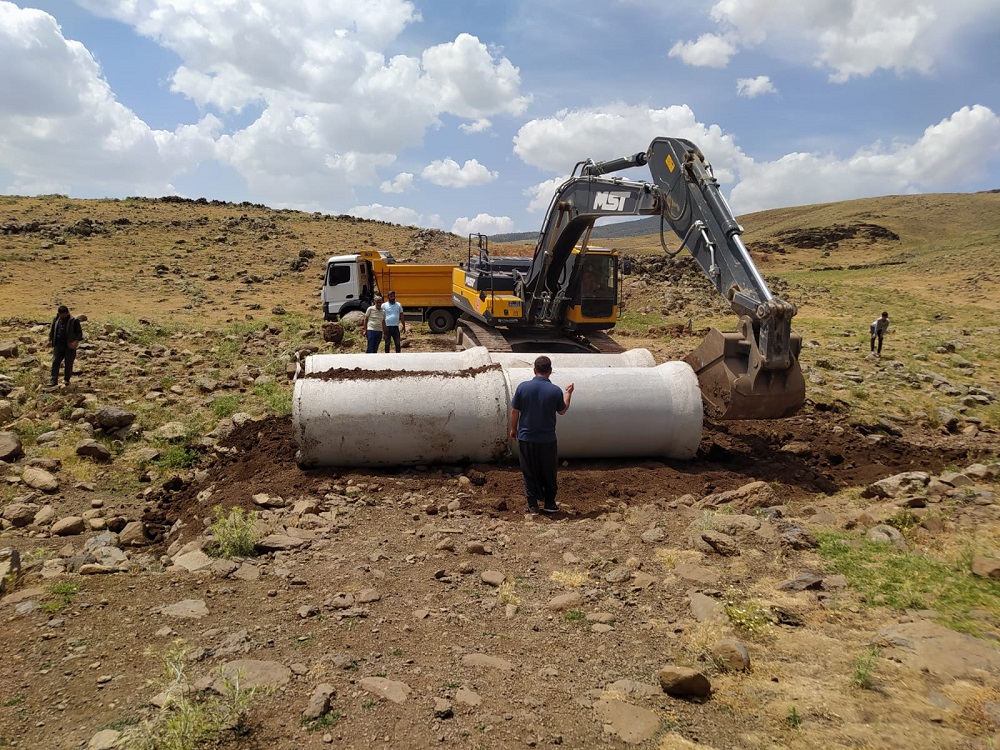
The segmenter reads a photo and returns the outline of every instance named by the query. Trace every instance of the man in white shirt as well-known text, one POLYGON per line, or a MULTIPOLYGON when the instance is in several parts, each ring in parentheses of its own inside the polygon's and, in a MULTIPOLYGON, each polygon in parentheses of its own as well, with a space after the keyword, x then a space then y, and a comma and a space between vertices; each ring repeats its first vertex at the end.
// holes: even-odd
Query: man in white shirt
POLYGON ((871 352, 876 354, 876 339, 877 341, 877 354, 880 356, 883 344, 883 338, 889 324, 888 312, 882 312, 881 317, 872 322, 870 327, 871 341, 871 352))
POLYGON ((364 316, 363 324, 366 334, 366 353, 377 353, 378 349, 386 330, 385 320, 386 316, 382 296, 376 296, 374 300, 374 304, 368 308, 364 316))
POLYGON ((400 331, 405 334, 406 330, 405 318, 402 305, 396 301, 396 296, 394 291, 388 291, 388 302, 384 303, 382 308, 385 313, 385 352, 390 353, 390 341, 394 342, 396 354, 400 352, 401 340, 401 336, 400 331))

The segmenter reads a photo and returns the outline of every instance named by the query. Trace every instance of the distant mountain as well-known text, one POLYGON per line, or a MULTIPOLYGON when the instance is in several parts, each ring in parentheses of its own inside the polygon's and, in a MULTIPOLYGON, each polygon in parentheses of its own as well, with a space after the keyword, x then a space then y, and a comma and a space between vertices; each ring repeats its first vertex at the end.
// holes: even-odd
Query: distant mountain
MULTIPOLYGON (((617 239, 658 234, 660 230, 660 220, 658 216, 654 216, 635 220, 605 224, 595 227, 591 235, 595 239, 617 239)), ((533 242, 537 239, 538 231, 529 232, 490 235, 490 243, 519 242, 533 242)))

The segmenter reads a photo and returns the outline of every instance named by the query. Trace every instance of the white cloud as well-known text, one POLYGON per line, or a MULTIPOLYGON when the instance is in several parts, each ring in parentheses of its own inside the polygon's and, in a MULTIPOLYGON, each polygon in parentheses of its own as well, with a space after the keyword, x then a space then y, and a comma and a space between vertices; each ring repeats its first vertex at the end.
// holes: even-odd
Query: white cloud
POLYGON ((547 211, 555 193, 560 186, 568 179, 569 175, 548 180, 532 186, 524 190, 524 194, 529 198, 528 211, 533 213, 547 211))
MULTIPOLYGON (((718 23, 725 38, 737 48, 764 47, 774 56, 811 63, 829 70, 831 82, 844 82, 855 76, 865 77, 883 68, 901 74, 911 71, 926 75, 939 62, 960 49, 960 34, 980 24, 995 24, 1000 17, 1000 6, 993 0, 883 0, 879 2, 848 2, 838 0, 718 0, 710 11, 711 19, 718 23)), ((697 43, 683 43, 682 49, 697 48, 697 43)), ((698 64, 682 57, 689 64, 698 64)))
POLYGON ((927 128, 920 139, 911 144, 895 143, 888 149, 876 143, 843 160, 831 154, 791 153, 773 162, 759 163, 745 162, 741 170, 741 180, 732 191, 731 202, 734 211, 745 213, 776 207, 838 201, 869 196, 954 190, 981 178, 988 162, 1000 156, 1000 118, 986 106, 977 105, 962 108, 935 125, 927 128))
POLYGON ((519 70, 505 58, 495 61, 494 56, 477 38, 468 34, 459 34, 453 43, 438 45, 425 50, 422 56, 422 65, 432 83, 441 110, 471 119, 478 119, 497 113, 516 115, 523 113, 531 99, 519 94, 520 82, 519 70))
POLYGON ((533 120, 522 126, 514 139, 514 152, 526 163, 554 174, 566 174, 579 162, 589 158, 600 161, 646 150, 656 136, 669 136, 689 139, 699 146, 712 162, 719 182, 731 181, 740 161, 745 158, 730 135, 724 135, 718 125, 706 125, 697 121, 692 110, 687 105, 677 105, 661 109, 615 103, 599 108, 560 111, 551 117, 533 120))
POLYGON ((491 171, 474 159, 468 160, 461 166, 451 158, 436 160, 424 168, 421 172, 421 177, 435 185, 460 188, 486 184, 498 179, 498 172, 491 171))
POLYGON ((678 57, 685 63, 692 66, 722 68, 727 66, 731 58, 739 49, 721 36, 713 34, 704 34, 693 42, 676 42, 668 53, 668 57, 678 57))
MULTIPOLYGON (((381 0, 290 3, 285 0, 228 0, 219 4, 195 0, 80 0, 91 12, 121 21, 181 58, 170 79, 171 90, 214 112, 237 112, 252 104, 262 112, 251 124, 220 139, 218 158, 241 175, 261 199, 272 204, 353 201, 353 187, 382 185, 376 169, 392 162, 399 151, 422 146, 425 133, 447 115, 467 121, 469 133, 489 128, 492 117, 515 116, 523 112, 530 98, 520 92, 520 71, 506 58, 471 34, 459 34, 453 41, 437 44, 413 55, 386 55, 402 31, 421 17, 409 0, 381 0)), ((476 172, 471 179, 484 179, 476 172)))
POLYGON ((768 76, 759 76, 752 78, 741 78, 737 80, 737 95, 744 98, 755 98, 758 96, 769 93, 778 93, 776 89, 768 76))
POLYGON ((463 123, 459 125, 459 129, 466 133, 471 134, 486 132, 492 128, 492 121, 486 118, 482 118, 471 123, 463 123))
POLYGON ((404 207, 385 206, 381 204, 375 203, 369 205, 352 207, 346 213, 357 217, 404 225, 419 226, 423 215, 412 209, 404 207))
POLYGON ((492 216, 488 214, 482 213, 473 218, 459 217, 454 223, 450 231, 461 236, 466 236, 472 233, 480 233, 488 235, 509 233, 513 231, 514 223, 510 217, 504 216, 492 216))
POLYGON ((117 101, 92 55, 80 43, 65 39, 53 18, 40 10, 22 9, 8 2, 0 2, 0 59, 4 59, 4 83, 0 90, 0 167, 13 174, 10 192, 116 193, 127 187, 130 194, 158 195, 174 191, 170 181, 212 155, 220 121, 210 114, 194 125, 183 126, 173 132, 152 130, 129 109, 117 101))
POLYGON ((380 186, 380 191, 384 193, 402 193, 411 189, 413 184, 414 174, 406 172, 401 172, 394 177, 391 181, 383 181, 380 186))

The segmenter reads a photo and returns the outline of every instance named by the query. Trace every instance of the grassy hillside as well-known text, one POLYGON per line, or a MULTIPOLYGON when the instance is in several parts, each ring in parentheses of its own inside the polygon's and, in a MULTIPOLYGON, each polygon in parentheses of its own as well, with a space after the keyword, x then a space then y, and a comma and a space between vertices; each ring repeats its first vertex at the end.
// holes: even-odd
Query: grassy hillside
MULTIPOLYGON (((268 320, 277 310, 298 318, 298 325, 319 325, 319 291, 325 257, 365 247, 389 250, 401 262, 457 262, 467 257, 468 239, 442 232, 357 219, 241 205, 172 199, 76 200, 52 196, 39 198, 0 197, 0 319, 49 320, 55 305, 63 303, 94 321, 110 321, 119 325, 142 320, 198 329, 268 320)), ((747 245, 775 294, 799 305, 794 325, 805 341, 802 363, 811 373, 810 397, 851 402, 860 413, 934 413, 934 400, 894 383, 884 388, 845 386, 843 378, 824 378, 824 371, 840 373, 874 366, 866 361, 868 324, 885 308, 893 321, 880 368, 892 368, 906 383, 939 378, 1000 393, 1000 370, 993 353, 1000 340, 996 317, 1000 279, 994 260, 1000 241, 1000 192, 886 197, 765 211, 741 217, 747 245)), ((659 272, 627 277, 624 288, 625 311, 615 334, 627 345, 649 347, 661 360, 683 356, 697 341, 678 330, 734 329, 735 317, 686 254, 671 262, 663 256, 658 235, 600 241, 644 262, 656 262, 659 272)), ((989 424, 1000 423, 995 405, 975 413, 989 424)), ((531 245, 502 245, 504 254, 531 254, 531 245)))

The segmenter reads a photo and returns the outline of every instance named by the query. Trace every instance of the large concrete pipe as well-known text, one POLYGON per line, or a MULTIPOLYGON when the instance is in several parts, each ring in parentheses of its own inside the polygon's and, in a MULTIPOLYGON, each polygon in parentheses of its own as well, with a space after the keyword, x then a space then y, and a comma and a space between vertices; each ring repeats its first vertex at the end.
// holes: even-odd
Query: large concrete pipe
POLYGON ((508 422, 508 385, 501 366, 491 362, 487 350, 481 347, 461 352, 389 354, 322 355, 307 357, 302 375, 295 381, 293 397, 293 427, 298 447, 297 460, 301 466, 389 466, 438 462, 497 461, 507 452, 506 429, 508 422))
MULTIPOLYGON (((600 368, 635 367, 655 367, 655 359, 649 349, 631 349, 620 353, 559 353, 545 354, 551 360, 554 372, 569 368, 575 369, 583 367, 600 368)), ((532 369, 534 360, 540 355, 536 353, 493 352, 488 354, 491 360, 500 364, 505 368, 523 368, 532 369)))
MULTIPOLYGON (((560 457, 568 458, 659 457, 677 459, 691 459, 700 445, 703 412, 700 388, 693 369, 684 362, 674 361, 651 367, 621 367, 609 369, 597 367, 564 368, 560 373, 553 362, 552 382, 562 387, 574 382, 575 387, 569 411, 558 418, 557 433, 560 457)), ((519 383, 531 379, 534 373, 528 368, 512 367, 505 370, 512 394, 519 383)))
MULTIPOLYGON (((517 384, 532 377, 531 361, 518 360, 477 347, 463 352, 394 354, 320 355, 307 358, 301 376, 296 380, 293 401, 293 421, 300 465, 306 466, 388 466, 438 462, 497 461, 517 447, 507 436, 510 402, 517 384)), ((553 355, 554 381, 561 386, 573 381, 577 387, 571 410, 558 420, 560 455, 567 458, 649 456, 686 459, 693 456, 700 442, 702 411, 700 391, 693 370, 682 362, 673 362, 655 367, 646 366, 647 356, 630 355, 640 365, 607 367, 604 358, 624 355, 553 355), (600 365, 573 367, 584 362, 575 357, 598 357, 600 365)))

